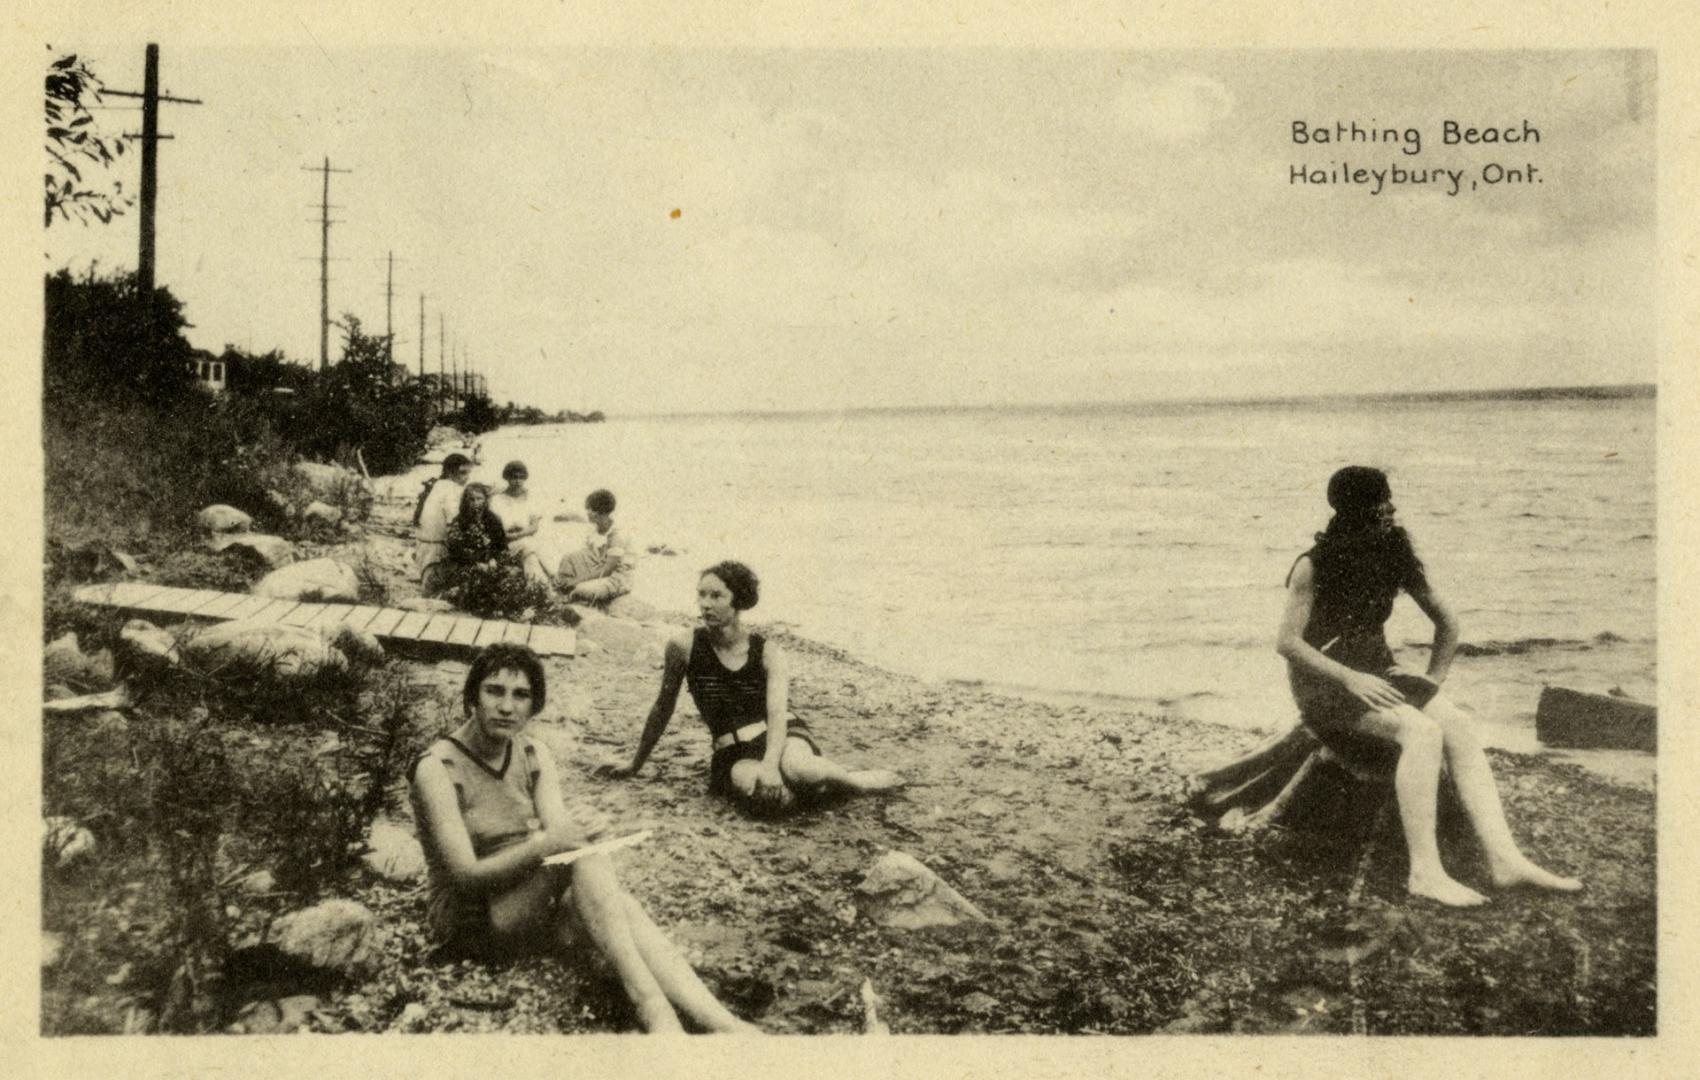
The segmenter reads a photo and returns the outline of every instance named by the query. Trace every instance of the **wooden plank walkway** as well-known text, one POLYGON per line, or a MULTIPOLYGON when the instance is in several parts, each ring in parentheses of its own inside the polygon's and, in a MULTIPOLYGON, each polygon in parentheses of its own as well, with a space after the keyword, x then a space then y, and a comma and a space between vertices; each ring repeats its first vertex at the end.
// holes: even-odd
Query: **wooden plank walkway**
POLYGON ((469 656, 487 644, 502 640, 527 644, 542 656, 575 656, 576 632, 568 627, 482 619, 459 612, 427 613, 344 603, 314 603, 131 582, 83 586, 72 593, 77 602, 142 614, 220 622, 236 620, 331 630, 342 624, 369 632, 387 644, 417 644, 438 654, 469 656))

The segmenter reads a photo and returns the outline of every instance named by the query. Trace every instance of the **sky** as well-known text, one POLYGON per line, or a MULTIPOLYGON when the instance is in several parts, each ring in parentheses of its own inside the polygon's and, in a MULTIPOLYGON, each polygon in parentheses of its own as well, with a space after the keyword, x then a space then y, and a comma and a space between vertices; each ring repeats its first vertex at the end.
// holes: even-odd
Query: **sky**
MULTIPOLYGON (((318 360, 320 163, 353 170, 331 176, 331 310, 384 330, 386 255, 394 251, 396 357, 418 364, 420 293, 425 294, 427 369, 443 352, 468 356, 498 400, 619 414, 1112 401, 1640 382, 1655 379, 1654 70, 1649 54, 1620 51, 1132 51, 1000 48, 470 48, 178 47, 162 39, 162 89, 205 104, 163 106, 156 277, 186 303, 192 343, 318 360), (1450 184, 1292 183, 1292 168, 1331 170, 1460 170, 1459 193, 1450 184), (1397 142, 1294 143, 1292 123, 1420 130, 1420 154, 1397 142), (1464 127, 1536 127, 1540 143, 1443 146, 1444 121, 1464 127), (1486 184, 1490 164, 1535 171, 1539 183, 1486 184)), ((109 226, 56 224, 45 232, 46 268, 135 265, 134 213, 109 226)), ((82 53, 112 88, 140 89, 142 43, 52 41, 82 53)), ((114 98, 101 123, 135 130, 134 102, 114 98)))

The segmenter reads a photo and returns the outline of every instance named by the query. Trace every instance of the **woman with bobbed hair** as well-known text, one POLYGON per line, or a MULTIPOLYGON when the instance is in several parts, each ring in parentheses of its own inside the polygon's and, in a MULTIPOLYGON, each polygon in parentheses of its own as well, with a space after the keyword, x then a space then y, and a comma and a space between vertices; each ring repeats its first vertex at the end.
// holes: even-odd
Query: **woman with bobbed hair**
POLYGON ((525 731, 546 703, 546 676, 538 656, 526 646, 499 642, 484 649, 471 663, 462 692, 464 723, 426 749, 410 770, 411 796, 428 868, 428 924, 438 941, 456 953, 499 957, 544 950, 595 951, 614 968, 646 1031, 682 1031, 676 1008, 709 1032, 757 1032, 733 1015, 716 999, 636 899, 623 888, 605 854, 588 854, 565 866, 549 865, 548 857, 590 845, 599 823, 572 819, 565 807, 558 768, 547 748, 525 731))
POLYGON ((502 524, 509 552, 519 559, 528 581, 537 584, 551 584, 553 579, 544 566, 533 539, 539 531, 542 514, 531 508, 529 493, 526 488, 529 473, 524 461, 514 460, 504 466, 501 475, 506 487, 490 497, 489 508, 502 524))
POLYGON ((621 778, 638 773, 671 720, 681 685, 686 687, 709 729, 712 746, 709 773, 710 793, 727 796, 749 807, 771 809, 790 805, 799 794, 888 792, 902 786, 903 780, 889 769, 853 770, 824 756, 805 723, 789 709, 789 662, 782 648, 745 627, 741 614, 757 605, 760 583, 749 566, 726 560, 702 571, 696 594, 702 626, 676 635, 667 644, 660 690, 629 766, 607 768, 605 774, 621 778))
POLYGON ((1288 577, 1287 599, 1275 647, 1288 663, 1291 686, 1304 722, 1324 744, 1341 756, 1360 761, 1395 757, 1394 790, 1409 857, 1408 892, 1454 906, 1481 905, 1487 898, 1449 876, 1441 864, 1436 834, 1438 789, 1444 763, 1485 854, 1490 877, 1495 887, 1530 886, 1568 892, 1581 889, 1580 881, 1543 870, 1522 853, 1510 832, 1486 755, 1467 718, 1440 693, 1459 641, 1459 621, 1432 585, 1406 531, 1397 524, 1387 477, 1379 469, 1350 465, 1331 476, 1326 495, 1334 514, 1312 548, 1297 559, 1288 577), (1401 591, 1410 595, 1436 628, 1425 673, 1417 673, 1395 664, 1383 628, 1401 591))

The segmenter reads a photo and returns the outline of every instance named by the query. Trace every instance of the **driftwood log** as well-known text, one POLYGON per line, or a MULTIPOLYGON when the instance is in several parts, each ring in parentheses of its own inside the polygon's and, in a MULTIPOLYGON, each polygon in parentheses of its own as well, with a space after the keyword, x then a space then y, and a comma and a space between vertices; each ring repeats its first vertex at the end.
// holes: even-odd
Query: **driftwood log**
MULTIPOLYGON (((1187 802, 1190 812, 1226 832, 1245 835, 1275 825, 1307 831, 1367 835, 1374 827, 1381 810, 1393 797, 1392 778, 1398 755, 1390 746, 1387 754, 1348 759, 1325 746, 1302 722, 1237 759, 1189 778, 1187 802)), ((1451 831, 1462 816, 1450 778, 1443 772, 1440 795, 1440 820, 1444 831, 1451 831)))

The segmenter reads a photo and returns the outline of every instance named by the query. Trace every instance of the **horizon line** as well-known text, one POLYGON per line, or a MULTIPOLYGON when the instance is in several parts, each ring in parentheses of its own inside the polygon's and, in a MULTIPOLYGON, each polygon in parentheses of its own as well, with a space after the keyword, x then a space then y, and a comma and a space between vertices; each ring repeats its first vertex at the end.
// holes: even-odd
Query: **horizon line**
POLYGON ((608 414, 607 419, 659 419, 740 418, 767 419, 828 415, 882 415, 912 413, 956 413, 1002 411, 1112 411, 1134 408, 1293 406, 1360 402, 1381 404, 1459 401, 1503 401, 1657 399, 1657 382, 1638 382, 1476 389, 1323 393, 1225 398, 1179 397, 1098 401, 1076 401, 1008 403, 880 405, 803 408, 734 409, 608 414))

